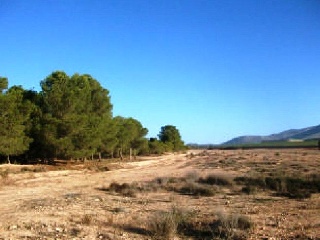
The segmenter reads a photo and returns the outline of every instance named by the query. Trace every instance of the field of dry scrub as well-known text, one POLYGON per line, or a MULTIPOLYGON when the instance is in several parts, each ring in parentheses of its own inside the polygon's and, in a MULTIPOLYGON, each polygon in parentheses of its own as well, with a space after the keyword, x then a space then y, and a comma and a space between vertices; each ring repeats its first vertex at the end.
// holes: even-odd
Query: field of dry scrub
POLYGON ((107 161, 55 166, 42 166, 0 165, 0 239, 217 239, 320 239, 320 195, 319 191, 320 165, 320 151, 313 149, 284 149, 263 150, 213 150, 209 151, 191 150, 183 154, 170 154, 162 156, 140 158, 131 162, 111 162, 107 161), (297 185, 290 187, 292 182, 297 185))

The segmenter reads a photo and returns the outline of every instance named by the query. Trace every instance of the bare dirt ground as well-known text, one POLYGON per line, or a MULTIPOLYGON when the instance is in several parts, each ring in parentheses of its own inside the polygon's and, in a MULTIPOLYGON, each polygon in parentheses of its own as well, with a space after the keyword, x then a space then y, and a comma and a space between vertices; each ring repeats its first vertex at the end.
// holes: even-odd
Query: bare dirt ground
POLYGON ((213 174, 230 179, 241 176, 257 176, 268 173, 296 175, 320 174, 320 150, 284 149, 282 150, 213 150, 209 151, 191 150, 183 154, 171 154, 155 157, 143 157, 131 162, 107 162, 78 164, 55 167, 49 166, 0 165, 0 239, 152 239, 156 238, 173 239, 305 239, 320 239, 320 193, 313 193, 310 198, 296 199, 275 195, 268 190, 246 194, 241 191, 241 186, 234 184, 227 186, 214 186, 214 193, 207 196, 188 194, 182 191, 177 191, 177 180, 185 176, 185 183, 213 174), (177 232, 163 236, 156 235, 154 224, 160 213, 169 212, 178 208, 192 215, 192 225, 184 225, 184 235, 177 232), (221 226, 214 227, 218 216, 228 216, 247 216, 252 225, 240 235, 234 234, 233 226, 229 226, 230 233, 221 231, 221 226), (122 183, 128 183, 127 192, 111 191, 109 187, 111 183, 118 183, 120 191, 122 183))

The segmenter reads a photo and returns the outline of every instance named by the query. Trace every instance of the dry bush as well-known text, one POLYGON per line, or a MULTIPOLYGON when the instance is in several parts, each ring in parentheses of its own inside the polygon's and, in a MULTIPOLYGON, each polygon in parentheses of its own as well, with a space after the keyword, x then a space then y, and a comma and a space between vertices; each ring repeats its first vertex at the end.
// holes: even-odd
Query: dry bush
POLYGON ((212 185, 230 186, 234 185, 233 184, 233 181, 231 177, 226 175, 218 174, 211 174, 204 178, 199 178, 199 183, 202 183, 212 185))
POLYGON ((106 190, 117 193, 121 194, 122 196, 131 197, 136 197, 136 195, 137 189, 134 188, 127 183, 120 184, 115 182, 113 182, 113 184, 112 182, 107 190, 106 188, 106 190))
POLYGON ((99 162, 92 162, 94 163, 89 163, 85 164, 85 168, 86 168, 91 171, 97 172, 101 172, 110 171, 109 167, 99 162))
POLYGON ((213 196, 216 192, 216 190, 209 186, 205 186, 197 183, 190 182, 186 182, 183 186, 178 189, 177 188, 177 192, 181 193, 181 194, 197 196, 213 196))
POLYGON ((157 186, 154 186, 153 190, 164 189, 167 191, 173 191, 182 194, 186 195, 199 196, 213 196, 217 191, 218 190, 214 187, 206 184, 205 185, 198 182, 199 177, 197 172, 191 172, 186 175, 186 177, 178 178, 163 178, 165 177, 155 179, 153 182, 157 186))
POLYGON ((111 192, 121 194, 122 196, 131 197, 136 197, 137 193, 146 192, 156 192, 161 189, 171 189, 168 186, 170 179, 171 178, 156 178, 155 180, 147 182, 136 182, 130 183, 132 184, 126 183, 120 184, 116 182, 112 182, 106 189, 106 187, 98 188, 98 190, 111 192))
POLYGON ((187 157, 191 159, 197 156, 196 155, 196 154, 192 152, 188 154, 187 157))
POLYGON ((218 235, 220 238, 227 239, 245 239, 246 234, 250 229, 254 228, 254 224, 251 219, 247 216, 238 214, 227 214, 226 212, 222 211, 218 211, 216 214, 217 218, 211 225, 212 231, 214 235, 218 235))
POLYGON ((101 172, 110 171, 109 167, 105 166, 98 165, 100 166, 97 166, 96 170, 97 172, 101 172))
POLYGON ((154 238, 159 239, 170 239, 174 237, 177 232, 177 226, 178 224, 171 213, 158 213, 154 218, 150 220, 149 227, 149 229, 154 238))
POLYGON ((93 223, 94 222, 94 218, 93 215, 89 214, 84 214, 82 218, 81 219, 81 224, 85 225, 89 225, 93 223))
POLYGON ((284 175, 280 177, 276 176, 261 176, 256 178, 246 177, 238 177, 234 180, 239 184, 246 185, 242 189, 242 191, 248 194, 253 194, 260 189, 264 190, 268 189, 272 191, 275 191, 278 196, 282 196, 299 199, 310 198, 312 193, 316 193, 320 192, 320 178, 316 173, 315 175, 303 176, 286 176, 284 175))
POLYGON ((0 171, 0 175, 2 180, 5 180, 9 178, 9 171, 7 170, 3 171, 0 171))
POLYGON ((47 172, 47 168, 44 166, 38 166, 40 167, 35 167, 33 170, 33 172, 47 172))
POLYGON ((188 181, 194 182, 198 181, 199 177, 199 173, 196 171, 191 171, 187 173, 184 178, 187 182, 188 181))
POLYGON ((170 182, 170 178, 166 177, 159 177, 157 178, 153 181, 151 182, 153 182, 159 185, 159 186, 163 187, 168 186, 166 185, 170 182))
POLYGON ((162 189, 165 189, 170 180, 170 178, 163 177, 159 178, 161 177, 157 178, 152 181, 147 182, 143 183, 134 182, 132 185, 133 185, 141 191, 139 192, 156 192, 162 189))
POLYGON ((149 231, 155 239, 171 239, 175 237, 175 236, 179 234, 183 234, 183 232, 188 224, 188 222, 192 214, 190 212, 180 208, 173 206, 169 212, 157 212, 149 221, 149 231))
POLYGON ((20 171, 21 172, 32 172, 33 170, 29 167, 25 167, 25 166, 21 168, 20 171))
POLYGON ((14 184, 14 181, 11 177, 10 179, 9 172, 10 171, 6 170, 4 171, 0 171, 0 186, 3 185, 10 185, 14 184))

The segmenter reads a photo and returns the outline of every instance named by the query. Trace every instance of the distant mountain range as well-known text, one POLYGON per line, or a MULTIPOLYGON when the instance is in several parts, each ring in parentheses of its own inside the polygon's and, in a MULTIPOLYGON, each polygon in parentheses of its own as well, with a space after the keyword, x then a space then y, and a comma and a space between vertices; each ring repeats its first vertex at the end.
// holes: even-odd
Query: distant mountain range
POLYGON ((292 139, 297 140, 320 139, 320 125, 316 125, 318 126, 314 126, 301 129, 292 129, 284 131, 279 133, 273 134, 266 136, 242 136, 234 138, 222 144, 223 145, 233 145, 244 144, 255 143, 259 143, 267 141, 284 141, 292 139))

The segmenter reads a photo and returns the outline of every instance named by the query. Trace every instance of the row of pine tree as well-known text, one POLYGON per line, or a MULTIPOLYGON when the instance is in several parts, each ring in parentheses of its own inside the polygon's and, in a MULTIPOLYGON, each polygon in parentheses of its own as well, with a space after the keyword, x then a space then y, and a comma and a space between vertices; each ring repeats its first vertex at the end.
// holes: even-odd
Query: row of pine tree
POLYGON ((33 159, 79 159, 117 157, 122 158, 127 155, 160 154, 166 151, 177 151, 185 148, 179 132, 175 126, 169 125, 162 127, 158 138, 146 139, 148 131, 138 120, 131 118, 126 118, 119 116, 113 117, 109 91, 101 86, 99 82, 91 76, 87 74, 82 75, 76 74, 69 76, 64 71, 54 71, 41 82, 41 91, 26 90, 21 86, 15 86, 8 88, 8 78, 0 77, 0 157, 10 163, 10 158, 23 162, 33 159))

